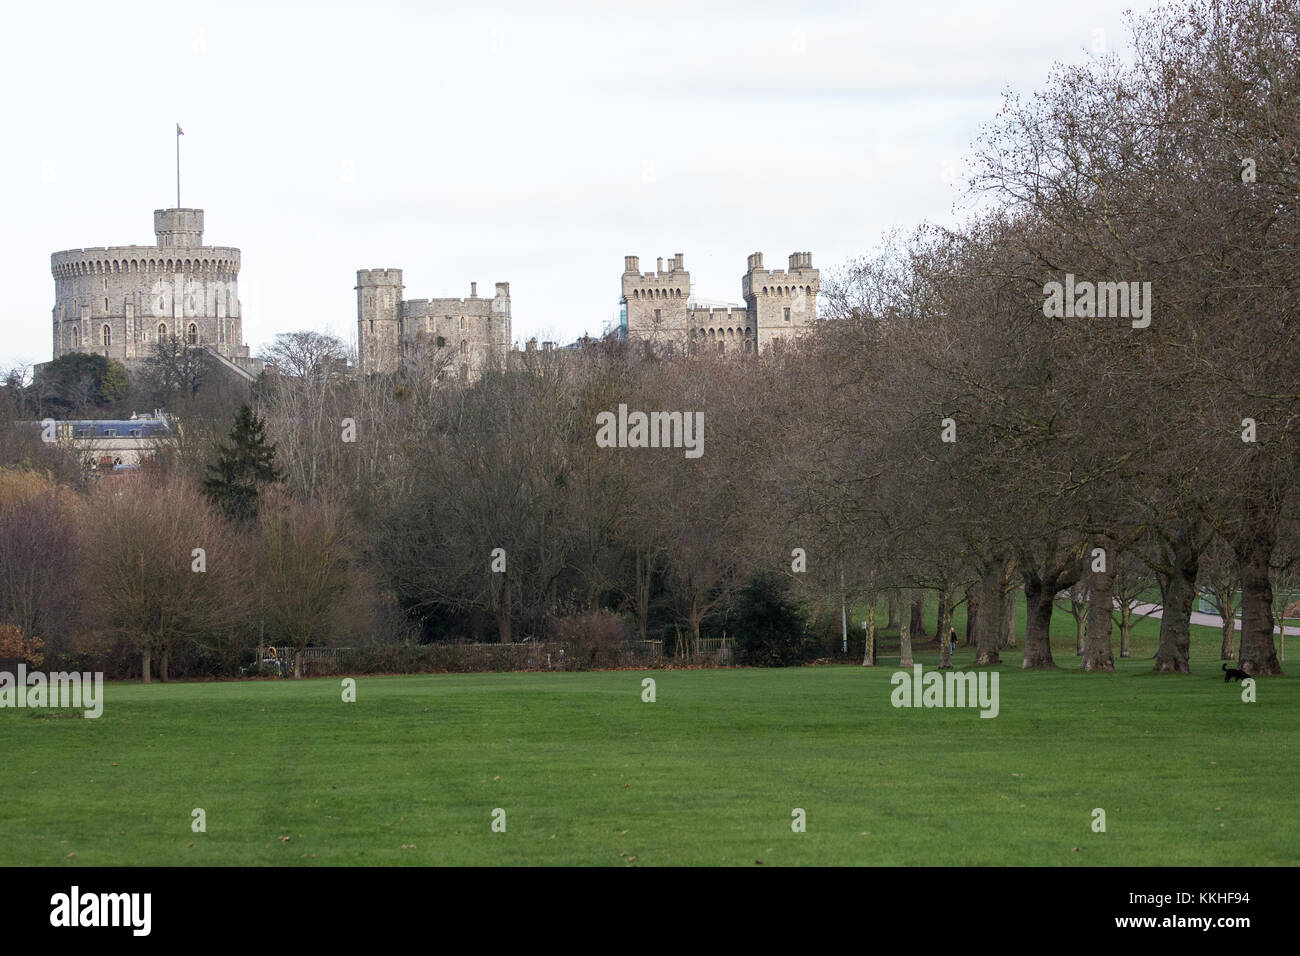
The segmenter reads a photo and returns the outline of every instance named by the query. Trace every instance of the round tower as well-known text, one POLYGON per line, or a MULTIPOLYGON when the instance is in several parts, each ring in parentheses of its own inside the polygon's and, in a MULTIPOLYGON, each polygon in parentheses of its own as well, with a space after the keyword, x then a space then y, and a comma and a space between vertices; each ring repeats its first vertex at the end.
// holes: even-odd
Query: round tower
POLYGON ((159 337, 178 337, 193 345, 210 347, 230 359, 248 357, 248 348, 242 344, 242 320, 237 284, 241 254, 238 248, 202 245, 204 212, 198 209, 154 210, 156 244, 71 249, 51 254, 51 271, 56 285, 56 301, 52 313, 53 359, 69 352, 94 352, 128 364, 149 357, 159 337))

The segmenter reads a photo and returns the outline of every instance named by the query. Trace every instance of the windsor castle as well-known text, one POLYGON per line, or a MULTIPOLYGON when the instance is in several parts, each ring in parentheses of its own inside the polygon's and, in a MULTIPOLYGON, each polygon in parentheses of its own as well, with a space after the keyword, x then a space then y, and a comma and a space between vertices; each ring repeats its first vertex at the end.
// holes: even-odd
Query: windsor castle
MULTIPOLYGON (((250 379, 262 365, 243 342, 242 309, 238 298, 239 248, 203 245, 204 210, 174 207, 154 211, 155 244, 82 248, 56 252, 50 257, 56 297, 52 315, 53 358, 76 352, 97 353, 133 366, 149 356, 154 343, 174 338, 206 350, 232 371, 250 379)), ((819 278, 808 251, 791 253, 787 270, 764 268, 763 253, 751 253, 741 283, 743 303, 711 301, 695 297, 682 252, 658 261, 654 271, 641 272, 638 256, 626 256, 621 281, 619 335, 625 339, 650 343, 666 352, 756 355, 792 339, 815 323, 819 278)), ((480 296, 474 281, 467 297, 405 299, 401 268, 360 269, 356 275, 358 370, 363 374, 390 372, 415 361, 429 361, 437 376, 472 381, 490 366, 508 363, 513 341, 509 282, 496 282, 491 296, 480 296)))

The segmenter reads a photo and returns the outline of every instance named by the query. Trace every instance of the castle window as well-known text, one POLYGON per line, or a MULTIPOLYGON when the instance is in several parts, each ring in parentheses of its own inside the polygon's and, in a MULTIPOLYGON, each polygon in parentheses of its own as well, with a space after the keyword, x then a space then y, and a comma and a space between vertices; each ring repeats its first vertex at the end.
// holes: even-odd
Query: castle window
POLYGON ((79 344, 79 330, 74 326, 71 331, 71 347, 74 349, 78 348, 79 344))
POLYGON ((445 337, 441 336, 437 336, 436 343, 438 348, 442 348, 446 346, 446 341, 445 337))
POLYGON ((158 341, 163 342, 167 334, 167 330, 166 325, 160 323, 158 327, 158 341))
POLYGON ((461 316, 459 319, 459 327, 461 331, 466 330, 467 326, 467 321, 465 316, 461 316))
POLYGON ((229 331, 227 341, 234 344, 238 344, 235 335, 235 327, 233 321, 229 323, 229 331))
POLYGON ((656 324, 661 323, 661 310, 657 308, 654 312, 654 320, 656 324))
POLYGON ((745 352, 749 354, 752 350, 752 340, 746 338, 745 345, 745 352))
POLYGON ((719 338, 718 345, 718 352, 721 353, 725 352, 725 341, 719 338))
POLYGON ((106 313, 110 311, 109 298, 105 296, 104 303, 104 310, 106 313))
POLYGON ((101 334, 101 344, 106 347, 111 346, 111 328, 108 324, 102 325, 101 334))
POLYGON ((372 335, 375 330, 374 325, 374 321, 372 318, 369 322, 369 330, 372 335))
POLYGON ((198 344, 198 330, 196 324, 192 323, 188 326, 187 335, 187 342, 192 345, 198 344))
POLYGON ((789 322, 791 318, 791 310, 788 308, 784 308, 784 321, 789 322))

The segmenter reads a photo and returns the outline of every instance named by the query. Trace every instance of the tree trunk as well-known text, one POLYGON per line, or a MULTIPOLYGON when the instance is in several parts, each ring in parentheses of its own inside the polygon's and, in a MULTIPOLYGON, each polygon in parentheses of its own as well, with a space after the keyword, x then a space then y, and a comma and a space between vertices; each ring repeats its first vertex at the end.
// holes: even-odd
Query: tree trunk
POLYGON ((1050 643, 1050 627, 1055 595, 1051 588, 1036 577, 1026 581, 1025 587, 1027 619, 1025 652, 1021 669, 1048 669, 1056 667, 1052 655, 1050 643))
POLYGON ((900 667, 910 667, 914 664, 910 624, 910 615, 905 617, 900 616, 899 630, 900 650, 900 667))
POLYGON ((953 589, 949 586, 941 590, 939 596, 939 603, 937 633, 941 650, 940 669, 948 669, 952 667, 950 646, 951 642, 952 605, 953 589))
POLYGON ((653 571, 652 562, 644 559, 639 548, 636 553, 636 581, 635 588, 638 631, 642 641, 646 640, 648 621, 648 609, 653 571))
POLYGON ((161 653, 159 670, 160 682, 167 683, 169 678, 169 662, 170 648, 165 648, 161 653))
POLYGON ((888 616, 887 629, 895 629, 899 627, 900 621, 900 610, 901 598, 898 589, 891 589, 888 593, 887 598, 888 616))
POLYGON ((972 646, 975 642, 975 638, 979 606, 980 601, 977 587, 967 588, 966 596, 967 610, 965 633, 965 646, 972 646))
POLYGON ((1130 606, 1126 603, 1121 607, 1120 638, 1121 643, 1120 658, 1129 658, 1131 654, 1132 611, 1130 606))
POLYGON ((876 599, 872 597, 866 603, 866 622, 863 666, 875 666, 876 662, 875 629, 876 599))
POLYGON ((1000 642, 1000 647, 1011 648, 1016 648, 1015 614, 1016 608, 1015 592, 1004 592, 1004 628, 1000 642))
POLYGON ((1221 626, 1221 661, 1235 661, 1235 615, 1230 614, 1226 611, 1222 611, 1223 616, 1221 626))
POLYGON ((917 639, 925 637, 924 622, 924 594, 922 591, 919 596, 915 597, 911 604, 910 621, 910 634, 917 639))
MULTIPOLYGON (((1114 662, 1112 641, 1113 574, 1108 565, 1106 570, 1092 572, 1084 638, 1081 656, 1080 669, 1086 671, 1114 671, 1114 662)), ((1110 553, 1109 542, 1105 542, 1107 557, 1110 553)))
POLYGON ((1282 669, 1278 660, 1273 637, 1272 590, 1269 572, 1269 563, 1274 543, 1272 531, 1263 530, 1247 539, 1237 553, 1242 589, 1242 626, 1241 630, 1239 668, 1254 676, 1282 674, 1282 669))
POLYGON ((702 614, 698 609, 698 598, 693 597, 690 612, 690 644, 688 658, 693 659, 699 653, 700 630, 702 614))
POLYGON ((142 660, 142 683, 147 684, 151 683, 151 649, 146 646, 141 650, 142 660))
POLYGON ((1001 567, 995 562, 982 576, 978 601, 979 611, 976 623, 976 657, 974 662, 976 666, 996 665, 1001 663, 998 649, 1002 607, 1001 601, 1005 598, 1001 580, 1001 567))
POLYGON ((1194 607, 1196 594, 1195 585, 1197 574, 1198 559, 1194 556, 1184 555, 1184 560, 1177 565, 1172 574, 1158 574, 1162 595, 1163 609, 1160 628, 1159 643, 1155 658, 1154 672, 1190 674, 1189 654, 1190 644, 1190 615, 1194 607))
POLYGON ((511 608, 511 593, 510 582, 507 578, 503 583, 503 594, 496 610, 496 618, 498 630, 498 642, 504 644, 511 642, 512 621, 511 608))

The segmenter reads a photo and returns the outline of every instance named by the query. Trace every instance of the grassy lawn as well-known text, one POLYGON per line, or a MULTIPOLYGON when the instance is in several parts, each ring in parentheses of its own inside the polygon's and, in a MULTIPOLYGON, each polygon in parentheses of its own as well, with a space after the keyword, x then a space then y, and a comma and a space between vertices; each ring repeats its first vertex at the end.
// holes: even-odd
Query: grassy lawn
MULTIPOLYGON (((1072 620, 1060 615, 1059 672, 1020 672, 1018 650, 1003 654, 999 717, 981 720, 976 709, 894 709, 889 701, 897 648, 886 639, 880 668, 848 665, 795 669, 361 677, 355 703, 342 703, 339 679, 156 685, 109 684, 102 718, 86 720, 78 712, 1 710, 0 863, 50 865, 183 864, 644 864, 941 864, 1158 865, 1300 864, 1300 694, 1293 676, 1266 680, 1249 706, 1219 677, 1216 632, 1197 629, 1192 677, 1150 675, 1150 634, 1112 676, 1074 671, 1072 620), (807 833, 791 832, 792 809, 807 810, 807 833), (191 809, 207 813, 207 833, 191 833, 191 809), (640 700, 644 676, 657 680, 657 702, 640 700), (1107 810, 1107 833, 1090 831, 1095 807, 1107 810), (506 833, 491 832, 493 808, 506 810, 506 833)), ((974 649, 958 647, 957 668, 969 666, 974 649)), ((937 664, 937 650, 920 645, 918 660, 937 664)))

